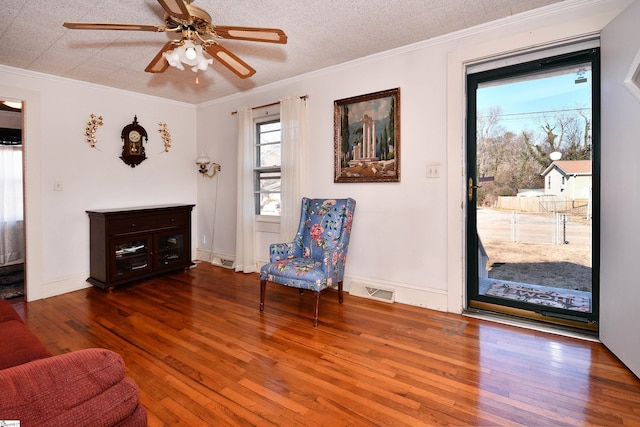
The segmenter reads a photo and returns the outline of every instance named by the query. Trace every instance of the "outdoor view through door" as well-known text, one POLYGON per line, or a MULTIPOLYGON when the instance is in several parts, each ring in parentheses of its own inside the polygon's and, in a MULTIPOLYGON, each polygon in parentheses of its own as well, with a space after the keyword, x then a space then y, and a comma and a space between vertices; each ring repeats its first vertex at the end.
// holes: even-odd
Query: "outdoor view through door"
POLYGON ((467 170, 468 200, 467 219, 468 307, 597 331, 598 307, 598 270, 599 166, 599 50, 595 48, 569 54, 468 74, 467 170))

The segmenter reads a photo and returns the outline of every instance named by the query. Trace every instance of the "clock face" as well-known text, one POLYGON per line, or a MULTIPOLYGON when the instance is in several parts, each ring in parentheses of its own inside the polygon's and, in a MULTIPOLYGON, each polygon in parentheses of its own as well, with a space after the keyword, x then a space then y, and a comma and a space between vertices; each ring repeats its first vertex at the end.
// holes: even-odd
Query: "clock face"
POLYGON ((133 129, 130 133, 129 131, 129 139, 130 141, 135 143, 140 141, 141 137, 140 133, 138 131, 134 130, 133 129))

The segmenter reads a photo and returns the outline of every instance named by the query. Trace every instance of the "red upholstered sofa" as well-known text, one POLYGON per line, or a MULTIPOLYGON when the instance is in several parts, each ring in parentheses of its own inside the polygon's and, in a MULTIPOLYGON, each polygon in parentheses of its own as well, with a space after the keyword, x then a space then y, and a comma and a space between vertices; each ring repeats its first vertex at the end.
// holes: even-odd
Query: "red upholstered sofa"
POLYGON ((147 412, 139 402, 139 390, 134 381, 124 376, 125 368, 122 358, 111 350, 94 348, 53 356, 24 324, 20 316, 6 300, 0 300, 0 420, 20 420, 21 427, 36 426, 147 426, 147 412))

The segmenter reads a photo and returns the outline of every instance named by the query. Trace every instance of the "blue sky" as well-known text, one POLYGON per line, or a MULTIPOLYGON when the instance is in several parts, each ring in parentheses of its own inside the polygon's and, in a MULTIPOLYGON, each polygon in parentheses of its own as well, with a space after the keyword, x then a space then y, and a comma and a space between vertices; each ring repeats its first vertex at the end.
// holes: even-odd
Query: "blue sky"
MULTIPOLYGON (((591 107, 591 76, 590 67, 583 75, 588 81, 584 83, 576 83, 577 69, 573 68, 563 74, 546 76, 532 80, 515 80, 504 84, 479 88, 477 94, 477 107, 479 113, 484 113, 492 106, 499 105, 504 115, 501 121, 501 125, 512 131, 517 133, 523 129, 533 130, 540 127, 535 118, 541 118, 544 112, 591 107)), ((590 111, 585 112, 590 116, 590 111)), ((550 116, 554 113, 546 113, 550 116)))

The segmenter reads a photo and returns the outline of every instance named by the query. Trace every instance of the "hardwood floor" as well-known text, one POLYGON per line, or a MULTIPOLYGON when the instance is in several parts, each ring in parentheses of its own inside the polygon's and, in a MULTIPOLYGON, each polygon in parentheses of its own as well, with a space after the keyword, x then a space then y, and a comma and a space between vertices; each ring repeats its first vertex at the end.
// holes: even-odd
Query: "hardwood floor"
POLYGON ((337 303, 337 292, 328 291, 321 296, 319 326, 312 328, 313 294, 268 283, 264 313, 259 312, 259 275, 243 274, 201 263, 195 269, 117 289, 110 295, 95 287, 22 305, 25 322, 54 354, 90 347, 108 347, 124 356, 128 373, 141 388, 141 400, 149 412, 149 425, 298 425, 302 426, 429 425, 640 425, 640 380, 622 365, 603 345, 400 304, 389 304, 346 295, 343 306, 337 303))

